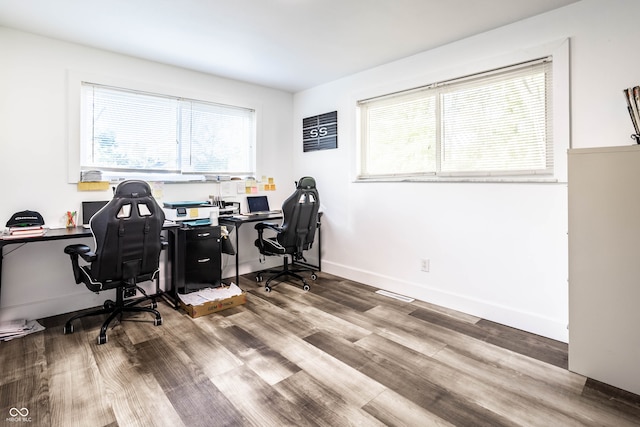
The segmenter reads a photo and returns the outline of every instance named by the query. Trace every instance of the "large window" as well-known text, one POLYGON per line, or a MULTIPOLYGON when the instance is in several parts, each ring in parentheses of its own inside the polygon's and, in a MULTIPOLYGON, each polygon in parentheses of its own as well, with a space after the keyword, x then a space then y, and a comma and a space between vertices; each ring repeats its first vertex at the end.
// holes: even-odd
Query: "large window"
POLYGON ((87 83, 82 83, 82 115, 80 155, 82 170, 100 170, 109 175, 121 176, 133 172, 152 174, 193 175, 254 175, 255 165, 255 113, 252 109, 159 95, 87 83))
POLYGON ((551 123, 552 87, 550 57, 524 64, 383 96, 359 101, 361 128, 358 178, 362 180, 371 179, 475 179, 553 175, 553 147, 551 123))

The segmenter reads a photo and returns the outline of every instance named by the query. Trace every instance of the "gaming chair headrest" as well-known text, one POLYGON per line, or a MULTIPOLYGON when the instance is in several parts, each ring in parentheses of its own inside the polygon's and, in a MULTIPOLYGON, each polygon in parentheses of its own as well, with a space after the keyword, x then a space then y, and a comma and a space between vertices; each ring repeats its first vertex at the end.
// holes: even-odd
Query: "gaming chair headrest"
POLYGON ((310 177, 304 177, 299 180, 297 185, 297 189, 312 189, 316 187, 316 183, 314 178, 310 177))
POLYGON ((147 182, 138 180, 129 180, 123 182, 119 184, 115 191, 115 197, 138 198, 147 197, 151 195, 151 191, 150 187, 147 182))

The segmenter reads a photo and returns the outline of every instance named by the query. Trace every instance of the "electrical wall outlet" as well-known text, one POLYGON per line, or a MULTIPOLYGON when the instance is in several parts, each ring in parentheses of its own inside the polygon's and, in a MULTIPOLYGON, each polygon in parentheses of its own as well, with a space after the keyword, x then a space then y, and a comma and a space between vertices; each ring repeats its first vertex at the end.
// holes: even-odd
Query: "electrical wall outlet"
POLYGON ((429 272, 430 264, 430 260, 428 259, 421 259, 420 262, 420 268, 422 272, 429 272))

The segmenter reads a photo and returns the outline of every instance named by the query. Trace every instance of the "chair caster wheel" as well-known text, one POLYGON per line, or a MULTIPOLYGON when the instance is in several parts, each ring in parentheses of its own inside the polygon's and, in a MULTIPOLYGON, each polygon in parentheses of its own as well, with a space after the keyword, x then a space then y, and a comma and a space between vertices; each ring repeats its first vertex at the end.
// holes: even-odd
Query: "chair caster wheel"
POLYGON ((98 337, 97 344, 100 345, 107 343, 107 338, 105 334, 105 336, 99 335, 98 337))
POLYGON ((262 282, 263 278, 262 275, 256 275, 256 281, 258 282, 262 282))
POLYGON ((311 277, 311 279, 315 281, 316 279, 317 281, 318 276, 314 273, 312 273, 310 277, 311 277))
POLYGON ((265 286, 265 290, 266 292, 270 292, 271 291, 271 287, 269 286, 265 286))
POLYGON ((303 286, 303 290, 305 291, 309 291, 310 290, 310 286, 308 284, 304 284, 303 286))
POLYGON ((157 317, 154 321, 154 325, 157 326, 163 325, 162 324, 162 318, 158 319, 157 317))
POLYGON ((150 307, 151 309, 155 309, 157 308, 157 304, 154 300, 153 302, 151 302, 150 307))
POLYGON ((73 325, 71 324, 64 326, 63 332, 65 335, 68 334, 72 334, 74 331, 73 325))
POLYGON ((114 309, 116 306, 115 302, 114 302, 110 300, 106 300, 103 305, 105 309, 110 310, 114 309))

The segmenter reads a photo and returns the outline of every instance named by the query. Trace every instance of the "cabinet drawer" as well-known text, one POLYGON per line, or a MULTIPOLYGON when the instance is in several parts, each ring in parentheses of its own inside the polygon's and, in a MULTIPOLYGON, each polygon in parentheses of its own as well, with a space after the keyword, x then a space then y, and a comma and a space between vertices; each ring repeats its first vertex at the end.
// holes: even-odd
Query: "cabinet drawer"
POLYGON ((215 259, 220 260, 220 241, 219 237, 214 239, 195 240, 191 241, 187 240, 186 248, 185 267, 185 271, 204 268, 213 264, 215 264, 215 259))
POLYGON ((189 269, 185 270, 185 278, 187 283, 203 283, 214 284, 220 280, 219 265, 216 267, 214 262, 211 260, 201 265, 197 268, 189 269))
POLYGON ((200 228, 190 229, 185 231, 187 243, 195 241, 205 240, 217 238, 218 240, 220 237, 220 227, 202 227, 200 228))
POLYGON ((216 286, 220 284, 221 278, 221 240, 219 227, 199 227, 185 230, 184 231, 185 235, 184 258, 184 277, 185 291, 195 290, 203 287, 216 286))

